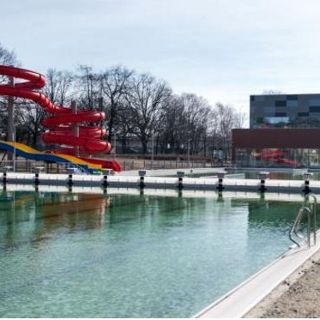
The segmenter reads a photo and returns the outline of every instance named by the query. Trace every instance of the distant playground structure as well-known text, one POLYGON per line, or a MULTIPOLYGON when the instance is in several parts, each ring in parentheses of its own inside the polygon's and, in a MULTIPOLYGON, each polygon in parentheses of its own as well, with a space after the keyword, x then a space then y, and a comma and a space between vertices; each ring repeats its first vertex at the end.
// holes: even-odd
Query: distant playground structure
POLYGON ((272 164, 277 164, 284 165, 292 167, 296 167, 299 166, 299 162, 295 160, 292 160, 288 159, 288 151, 286 151, 278 149, 271 150, 265 149, 266 150, 261 150, 261 152, 256 154, 255 155, 256 160, 268 161, 272 164))
MULTIPOLYGON (((105 112, 77 110, 77 107, 72 104, 70 108, 54 104, 49 98, 39 91, 45 84, 45 77, 42 75, 33 71, 9 66, 0 65, 0 75, 9 77, 9 83, 0 85, 0 95, 11 97, 16 97, 28 99, 33 101, 41 107, 50 115, 42 121, 42 125, 49 129, 41 135, 43 142, 48 145, 60 145, 56 149, 45 152, 38 151, 24 144, 13 141, 12 124, 8 123, 8 130, 7 141, 0 140, 0 150, 11 153, 24 158, 37 161, 43 161, 49 163, 59 163, 68 164, 78 168, 81 172, 92 173, 106 169, 111 169, 115 171, 121 171, 121 167, 117 161, 104 159, 92 158, 93 154, 109 153, 111 149, 110 143, 102 139, 107 133, 101 124, 105 117, 105 112), (15 82, 16 78, 21 81, 15 82)), ((13 115, 11 114, 11 123, 13 120, 13 115)))

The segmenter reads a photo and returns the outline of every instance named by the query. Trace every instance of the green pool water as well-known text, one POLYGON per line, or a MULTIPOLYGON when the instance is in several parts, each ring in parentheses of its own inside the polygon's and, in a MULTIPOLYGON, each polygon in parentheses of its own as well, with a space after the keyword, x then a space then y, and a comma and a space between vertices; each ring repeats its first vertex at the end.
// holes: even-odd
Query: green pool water
POLYGON ((279 256, 290 245, 287 234, 300 203, 267 201, 263 200, 194 198, 149 196, 69 194, 44 193, 2 192, 0 196, 0 317, 190 317, 279 256))

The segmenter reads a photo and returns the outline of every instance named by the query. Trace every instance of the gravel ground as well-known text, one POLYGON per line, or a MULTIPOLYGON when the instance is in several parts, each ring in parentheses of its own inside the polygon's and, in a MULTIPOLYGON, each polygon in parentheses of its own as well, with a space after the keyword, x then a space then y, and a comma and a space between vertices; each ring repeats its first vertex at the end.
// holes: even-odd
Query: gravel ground
POLYGON ((320 252, 317 252, 312 258, 307 261, 295 272, 284 281, 246 315, 246 317, 263 318, 320 318, 320 252))

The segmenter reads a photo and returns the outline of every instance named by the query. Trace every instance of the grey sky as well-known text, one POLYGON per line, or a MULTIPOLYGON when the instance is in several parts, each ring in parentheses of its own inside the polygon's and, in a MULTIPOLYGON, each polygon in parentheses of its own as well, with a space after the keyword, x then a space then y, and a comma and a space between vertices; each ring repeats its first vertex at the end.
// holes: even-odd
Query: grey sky
POLYGON ((213 104, 218 101, 231 104, 243 110, 248 110, 249 95, 271 89, 292 93, 309 93, 320 92, 320 36, 320 0, 140 0, 0 0, 0 42, 6 47, 15 50, 24 67, 37 70, 43 73, 50 67, 61 69, 73 69, 79 64, 89 64, 97 70, 116 64, 123 64, 140 72, 149 72, 168 81, 176 92, 193 92, 204 96, 213 104))

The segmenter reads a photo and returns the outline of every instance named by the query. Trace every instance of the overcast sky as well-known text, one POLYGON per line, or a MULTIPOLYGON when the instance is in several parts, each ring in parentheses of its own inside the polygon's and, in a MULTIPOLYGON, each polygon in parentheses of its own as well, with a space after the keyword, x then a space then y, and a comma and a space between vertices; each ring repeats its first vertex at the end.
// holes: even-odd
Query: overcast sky
POLYGON ((112 65, 121 64, 140 72, 149 72, 157 77, 167 80, 175 92, 192 92, 203 96, 213 104, 218 101, 230 104, 247 112, 249 103, 249 94, 260 94, 265 90, 279 90, 286 93, 311 93, 320 92, 320 0, 104 0, 0 0, 0 41, 5 48, 13 49, 24 67, 44 73, 50 67, 61 69, 75 69, 78 64, 88 64, 98 71, 112 65))

